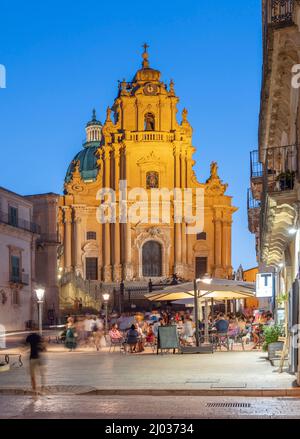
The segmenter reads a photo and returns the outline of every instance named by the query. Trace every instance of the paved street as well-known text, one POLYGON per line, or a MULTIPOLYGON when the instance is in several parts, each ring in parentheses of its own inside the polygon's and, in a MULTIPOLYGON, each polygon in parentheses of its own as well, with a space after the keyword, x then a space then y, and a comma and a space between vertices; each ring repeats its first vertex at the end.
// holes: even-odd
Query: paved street
MULTIPOLYGON (((212 355, 176 355, 166 354, 157 356, 149 351, 145 354, 125 355, 118 352, 108 353, 107 349, 99 352, 89 349, 79 349, 74 352, 66 352, 63 346, 53 345, 47 355, 47 386, 51 386, 51 393, 61 392, 66 388, 75 388, 73 393, 86 392, 94 389, 111 390, 136 390, 141 389, 158 390, 183 390, 208 389, 212 390, 229 389, 244 391, 254 389, 291 389, 295 376, 285 373, 279 375, 266 359, 266 354, 261 352, 219 352, 212 355)), ((30 389, 30 384, 28 370, 28 354, 25 354, 23 367, 12 367, 10 371, 0 373, 0 391, 4 389, 30 389)))
POLYGON ((82 419, 86 418, 111 419, 149 419, 153 420, 162 419, 192 419, 221 418, 225 419, 242 418, 295 418, 300 419, 300 399, 278 398, 274 399, 266 398, 249 398, 183 397, 123 396, 108 397, 100 396, 82 396, 58 395, 41 397, 35 400, 31 397, 21 396, 0 396, 0 418, 26 419, 31 418, 60 418, 82 419), (220 404, 228 405, 221 408, 220 404), (236 407, 239 403, 242 407, 236 407))

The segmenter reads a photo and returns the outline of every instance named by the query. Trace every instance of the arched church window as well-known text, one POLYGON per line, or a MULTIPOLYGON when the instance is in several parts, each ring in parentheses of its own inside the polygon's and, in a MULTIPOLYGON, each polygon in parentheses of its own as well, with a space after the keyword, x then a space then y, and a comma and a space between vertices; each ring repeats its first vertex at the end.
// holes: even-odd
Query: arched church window
POLYGON ((146 185, 147 189, 155 189, 159 188, 159 176, 158 172, 153 171, 149 171, 146 175, 146 185))
POLYGON ((145 115, 144 126, 144 130, 147 131, 154 131, 155 129, 155 116, 151 113, 146 113, 145 115))

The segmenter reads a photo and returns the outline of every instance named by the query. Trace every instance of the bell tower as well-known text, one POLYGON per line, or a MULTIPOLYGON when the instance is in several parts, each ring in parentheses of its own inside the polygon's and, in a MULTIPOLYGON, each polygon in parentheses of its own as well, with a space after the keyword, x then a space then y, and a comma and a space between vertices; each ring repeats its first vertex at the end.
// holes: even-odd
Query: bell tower
POLYGON ((92 142, 98 142, 98 144, 101 140, 101 132, 102 126, 101 122, 97 120, 96 115, 96 111, 97 110, 93 109, 91 121, 88 122, 86 126, 86 145, 88 145, 92 142))
POLYGON ((177 111, 176 107, 179 100, 175 94, 173 81, 171 81, 169 88, 165 83, 161 81, 161 75, 160 71, 150 67, 149 55, 147 50, 149 46, 145 43, 142 58, 142 68, 137 71, 132 81, 128 83, 124 80, 120 82, 118 96, 114 104, 113 109, 116 114, 115 120, 121 130, 135 132, 143 132, 147 131, 160 132, 171 132, 179 128, 176 119, 176 115, 177 111))

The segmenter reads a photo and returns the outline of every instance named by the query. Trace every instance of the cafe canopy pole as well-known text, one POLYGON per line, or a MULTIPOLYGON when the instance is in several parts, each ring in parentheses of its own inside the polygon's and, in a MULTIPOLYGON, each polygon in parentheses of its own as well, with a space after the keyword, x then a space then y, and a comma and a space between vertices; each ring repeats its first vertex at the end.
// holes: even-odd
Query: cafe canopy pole
POLYGON ((194 283, 194 304, 195 318, 196 330, 195 334, 196 340, 196 346, 199 347, 200 345, 199 327, 198 316, 198 309, 199 305, 198 298, 198 293, 197 282, 195 278, 194 283))

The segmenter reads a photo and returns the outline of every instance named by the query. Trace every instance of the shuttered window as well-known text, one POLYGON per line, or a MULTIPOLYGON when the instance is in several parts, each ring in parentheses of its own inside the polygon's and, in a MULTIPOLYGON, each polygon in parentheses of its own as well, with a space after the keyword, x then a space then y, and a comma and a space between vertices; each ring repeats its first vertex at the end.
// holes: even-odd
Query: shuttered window
POLYGON ((11 256, 11 281, 16 282, 20 282, 20 258, 17 256, 11 256))
POLYGON ((16 227, 18 226, 18 209, 14 207, 9 206, 8 219, 9 224, 16 227))

